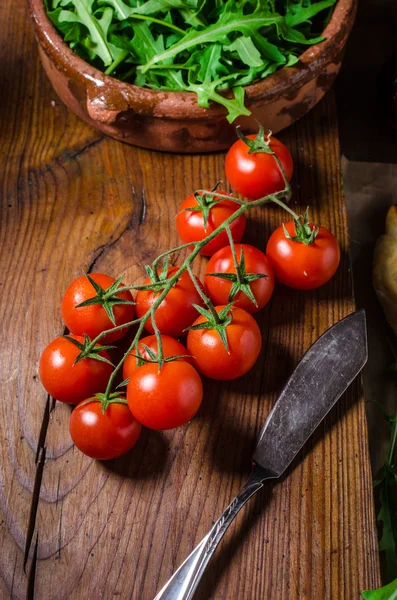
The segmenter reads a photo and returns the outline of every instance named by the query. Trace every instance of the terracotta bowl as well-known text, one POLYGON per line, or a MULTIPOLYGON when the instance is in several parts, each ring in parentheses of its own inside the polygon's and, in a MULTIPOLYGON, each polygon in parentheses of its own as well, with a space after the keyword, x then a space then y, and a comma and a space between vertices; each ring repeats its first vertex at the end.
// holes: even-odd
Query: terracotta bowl
POLYGON ((240 124, 245 131, 257 129, 255 118, 274 132, 285 128, 309 111, 323 96, 331 86, 341 66, 344 48, 355 18, 358 0, 338 0, 331 20, 324 32, 325 41, 309 48, 302 54, 296 66, 281 69, 262 81, 246 87, 246 105, 252 112, 252 117, 240 117, 231 126, 225 118, 226 110, 217 104, 207 109, 197 106, 196 94, 185 92, 163 92, 127 84, 104 74, 91 66, 75 54, 61 38, 46 15, 43 0, 28 0, 30 12, 43 66, 58 96, 73 112, 95 128, 119 140, 145 148, 175 152, 191 153, 216 151, 228 148, 235 139, 235 127, 240 124))

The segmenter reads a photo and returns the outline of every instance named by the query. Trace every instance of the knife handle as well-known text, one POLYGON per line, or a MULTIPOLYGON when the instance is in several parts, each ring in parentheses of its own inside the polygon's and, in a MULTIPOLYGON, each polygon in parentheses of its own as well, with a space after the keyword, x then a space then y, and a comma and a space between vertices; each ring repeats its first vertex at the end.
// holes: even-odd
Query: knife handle
POLYGON ((156 596, 154 600, 190 600, 194 593, 204 571, 217 546, 231 523, 237 514, 244 505, 258 490, 262 488, 265 480, 272 477, 263 469, 254 464, 251 474, 247 482, 204 538, 182 564, 156 596))

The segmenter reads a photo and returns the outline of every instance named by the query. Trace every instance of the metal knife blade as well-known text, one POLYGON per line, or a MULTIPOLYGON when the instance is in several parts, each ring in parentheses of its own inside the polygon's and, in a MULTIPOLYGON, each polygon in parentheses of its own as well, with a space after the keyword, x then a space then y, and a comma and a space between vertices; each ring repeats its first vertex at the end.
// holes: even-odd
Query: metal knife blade
POLYGON ((199 581, 210 559, 228 527, 244 504, 262 487, 265 480, 280 477, 322 420, 363 367, 367 359, 366 320, 364 311, 357 311, 327 330, 308 350, 288 381, 268 417, 261 432, 253 458, 254 464, 252 472, 247 482, 206 535, 156 596, 155 600, 191 600, 199 581))
POLYGON ((360 310, 340 321, 324 333, 310 348, 303 357, 286 384, 268 417, 260 434, 258 443, 252 460, 264 469, 273 477, 280 477, 326 415, 364 366, 367 360, 366 320, 364 310, 360 310))

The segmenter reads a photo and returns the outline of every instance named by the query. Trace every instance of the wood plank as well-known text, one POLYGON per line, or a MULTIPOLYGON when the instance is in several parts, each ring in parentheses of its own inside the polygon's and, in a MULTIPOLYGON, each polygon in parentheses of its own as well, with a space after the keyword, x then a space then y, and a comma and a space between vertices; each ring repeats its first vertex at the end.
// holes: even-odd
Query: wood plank
MULTIPOLYGON (((329 326, 353 310, 345 210, 340 188, 339 155, 334 99, 331 93, 313 112, 282 136, 291 149, 295 161, 294 204, 303 210, 310 203, 313 217, 332 229, 341 241, 344 258, 335 279, 315 293, 300 293, 278 286, 271 304, 258 317, 265 343, 257 365, 250 374, 233 383, 205 382, 205 403, 191 425, 166 434, 145 431, 135 449, 125 457, 106 463, 91 461, 74 449, 68 434, 69 408, 49 401, 38 382, 37 367, 41 349, 62 330, 59 302, 68 281, 84 269, 126 274, 129 283, 142 277, 142 264, 178 242, 173 222, 177 205, 193 188, 209 186, 224 176, 223 154, 183 157, 138 150, 105 138, 81 123, 60 104, 41 71, 24 7, 12 8, 9 1, 0 7, 4 53, 4 109, 0 118, 2 165, 0 236, 1 341, 7 349, 0 364, 3 399, 1 406, 1 484, 0 491, 1 597, 26 598, 34 587, 38 599, 128 598, 150 600, 225 507, 247 477, 255 438, 280 388, 307 347, 329 326), (25 547, 28 553, 27 577, 22 569, 25 547), (33 557, 37 535, 37 562, 33 557)), ((377 551, 364 405, 357 381, 318 431, 286 478, 254 499, 228 533, 198 591, 197 598, 286 599, 308 598, 357 599, 361 589, 375 587, 379 582, 377 551)), ((250 216, 246 240, 264 249, 269 232, 282 220, 279 209, 265 209, 250 216)), ((197 266, 197 274, 203 270, 204 259, 197 266)))

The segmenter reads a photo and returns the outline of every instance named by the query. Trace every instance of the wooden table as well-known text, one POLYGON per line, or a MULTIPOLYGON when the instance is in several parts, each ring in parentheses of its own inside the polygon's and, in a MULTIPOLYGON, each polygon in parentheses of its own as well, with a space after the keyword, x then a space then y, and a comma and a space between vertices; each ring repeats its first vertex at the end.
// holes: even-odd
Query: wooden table
MULTIPOLYGON (((43 347, 63 330, 60 314, 60 298, 69 281, 84 270, 126 275, 128 283, 142 278, 142 265, 178 242, 174 222, 177 204, 195 188, 209 186, 224 177, 224 154, 180 157, 141 150, 107 139, 80 122, 59 103, 40 67, 25 8, 9 1, 0 6, 3 57, 0 123, 1 172, 0 241, 1 336, 3 352, 0 363, 1 409, 0 598, 51 600, 123 599, 150 600, 212 524, 246 479, 256 437, 282 385, 306 349, 329 326, 354 310, 344 202, 340 186, 338 133, 333 93, 305 118, 282 135, 295 159, 293 208, 303 210, 309 203, 313 218, 331 229, 342 243, 342 264, 332 282, 315 292, 301 294, 278 285, 270 306, 257 316, 264 338, 263 352, 252 373, 232 383, 205 382, 205 400, 198 415, 189 426, 165 433, 144 432, 134 451, 115 461, 100 463, 84 457, 72 445, 68 431, 70 408, 47 398, 38 378, 38 360, 43 347)), ((359 382, 355 382, 313 437, 285 478, 253 499, 229 531, 197 591, 197 600, 359 599, 361 590, 380 585, 364 403, 359 382)), ((265 208, 250 216, 246 240, 264 249, 268 235, 284 217, 278 208, 265 208)), ((204 261, 197 263, 197 274, 203 271, 204 261)))

